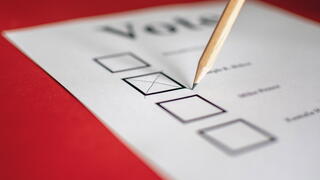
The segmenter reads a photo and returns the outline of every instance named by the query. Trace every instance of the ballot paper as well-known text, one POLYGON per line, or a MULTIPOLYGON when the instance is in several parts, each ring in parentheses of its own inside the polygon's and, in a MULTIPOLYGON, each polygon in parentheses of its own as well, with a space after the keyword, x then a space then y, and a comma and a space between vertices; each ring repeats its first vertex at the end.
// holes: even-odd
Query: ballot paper
POLYGON ((190 90, 199 58, 225 6, 223 2, 215 3, 207 2, 181 5, 168 6, 73 20, 4 32, 6 37, 70 92, 105 124, 126 145, 164 178, 169 179, 193 180, 232 179, 260 180, 281 179, 299 180, 303 179, 314 180, 320 178, 320 92, 320 29, 319 24, 260 2, 249 2, 244 6, 236 23, 225 43, 214 67, 194 90, 190 90))

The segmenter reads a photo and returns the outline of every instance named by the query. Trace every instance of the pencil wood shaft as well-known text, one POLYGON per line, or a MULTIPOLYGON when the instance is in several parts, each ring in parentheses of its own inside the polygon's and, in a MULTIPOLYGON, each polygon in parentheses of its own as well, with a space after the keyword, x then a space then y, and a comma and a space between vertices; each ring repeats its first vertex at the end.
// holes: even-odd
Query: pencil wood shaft
POLYGON ((196 73, 194 80, 194 84, 198 84, 200 81, 212 67, 217 56, 219 52, 235 21, 239 13, 241 8, 246 0, 230 0, 227 5, 219 20, 213 33, 200 59, 198 65, 196 73))

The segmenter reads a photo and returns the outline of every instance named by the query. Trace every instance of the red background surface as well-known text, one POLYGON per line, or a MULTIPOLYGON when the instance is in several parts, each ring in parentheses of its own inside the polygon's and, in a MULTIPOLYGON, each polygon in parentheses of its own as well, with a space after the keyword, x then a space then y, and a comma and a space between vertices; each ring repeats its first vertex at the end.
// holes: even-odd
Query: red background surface
MULTIPOLYGON (((86 179, 161 179, 158 175, 146 165, 114 137, 111 132, 98 121, 91 113, 60 85, 6 40, 0 36, 0 144, 0 179, 10 180, 25 179, 23 180, 75 179, 79 180, 86 179)), ((113 1, 107 0, 0 0, 0 31, 11 29, 74 18, 122 11, 159 5, 183 2, 191 2, 192 0, 120 0, 113 1)), ((320 0, 264 0, 267 2, 320 22, 320 0)))

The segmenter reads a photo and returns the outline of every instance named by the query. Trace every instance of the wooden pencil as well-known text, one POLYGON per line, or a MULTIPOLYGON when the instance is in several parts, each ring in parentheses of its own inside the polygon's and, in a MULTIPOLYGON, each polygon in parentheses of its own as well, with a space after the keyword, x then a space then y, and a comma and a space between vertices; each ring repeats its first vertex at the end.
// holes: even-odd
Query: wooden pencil
POLYGON ((234 23, 239 13, 241 8, 246 0, 229 0, 229 1, 221 16, 211 37, 199 61, 194 80, 192 88, 193 90, 195 87, 207 73, 209 71, 210 71, 218 54, 234 23))

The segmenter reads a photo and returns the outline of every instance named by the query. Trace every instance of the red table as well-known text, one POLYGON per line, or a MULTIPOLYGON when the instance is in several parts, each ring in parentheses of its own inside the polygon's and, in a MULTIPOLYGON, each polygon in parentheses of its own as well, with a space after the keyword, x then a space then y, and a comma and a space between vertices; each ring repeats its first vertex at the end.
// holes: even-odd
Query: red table
MULTIPOLYGON (((0 130, 0 179, 6 180, 17 179, 31 180, 56 179, 105 179, 160 179, 160 177, 131 152, 78 101, 60 85, 27 57, 20 52, 4 38, 0 37, 0 130)), ((191 0, 159 0, 155 1, 145 0, 120 0, 114 1, 104 0, 0 0, 0 30, 12 29, 68 19, 115 12, 166 4, 193 1, 191 0)), ((320 22, 320 0, 264 0, 268 2, 314 20, 320 22)))

